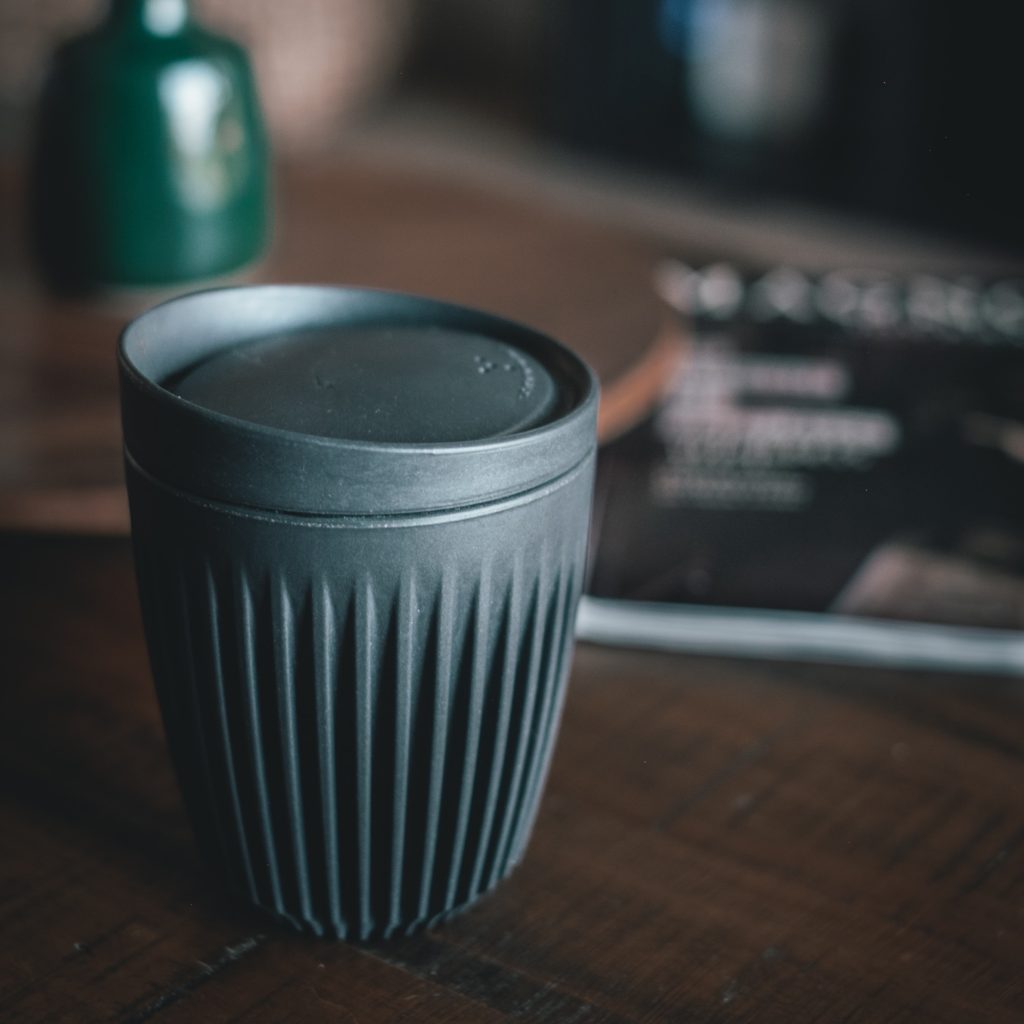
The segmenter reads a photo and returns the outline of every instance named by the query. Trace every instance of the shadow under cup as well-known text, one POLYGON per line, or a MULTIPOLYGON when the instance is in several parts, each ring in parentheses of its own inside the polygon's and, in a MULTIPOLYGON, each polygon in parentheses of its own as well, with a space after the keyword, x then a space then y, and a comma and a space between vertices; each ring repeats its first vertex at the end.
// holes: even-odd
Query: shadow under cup
POLYGON ((487 314, 409 296, 353 289, 277 286, 204 291, 157 307, 127 327, 119 351, 126 465, 139 589, 148 647, 172 757, 201 849, 232 892, 298 927, 323 935, 364 940, 403 934, 441 921, 494 886, 523 856, 543 788, 560 714, 585 557, 595 454, 596 380, 579 358, 541 334, 487 314))

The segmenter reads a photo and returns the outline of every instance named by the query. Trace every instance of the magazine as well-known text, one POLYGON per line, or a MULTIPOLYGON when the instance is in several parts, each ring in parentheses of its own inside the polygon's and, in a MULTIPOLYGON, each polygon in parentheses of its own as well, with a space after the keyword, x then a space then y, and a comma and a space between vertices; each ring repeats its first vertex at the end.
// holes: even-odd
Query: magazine
POLYGON ((687 326, 687 337, 656 401, 642 420, 603 445, 599 455, 590 569, 577 627, 582 639, 680 650, 995 672, 1024 672, 1024 283, 838 271, 815 276, 786 266, 753 273, 724 263, 696 269, 674 261, 659 269, 658 288, 687 326))

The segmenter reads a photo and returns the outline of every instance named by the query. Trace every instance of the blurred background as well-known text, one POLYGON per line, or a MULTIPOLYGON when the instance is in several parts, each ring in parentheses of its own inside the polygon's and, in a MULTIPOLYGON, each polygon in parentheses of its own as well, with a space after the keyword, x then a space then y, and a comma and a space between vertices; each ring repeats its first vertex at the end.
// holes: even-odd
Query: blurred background
MULTIPOLYGON (((244 42, 253 59, 276 153, 293 156, 345 146, 375 124, 422 132, 439 125, 478 139, 487 132, 546 153, 588 158, 595 166, 641 170, 652 180, 688 186, 727 202, 790 201, 996 248, 1018 250, 1024 238, 1017 109, 1022 90, 1012 5, 983 0, 968 4, 920 0, 489 0, 195 0, 194 10, 208 25, 244 42)), ((102 0, 4 0, 0 4, 0 144, 8 155, 25 151, 49 56, 56 42, 98 19, 107 7, 102 0)))
POLYGON ((922 292, 957 332, 980 309, 998 306, 1015 325, 1024 320, 1024 300, 1017 286, 980 300, 992 277, 1022 278, 1021 158, 1015 117, 1021 76, 1012 6, 981 0, 970 5, 902 0, 276 0, 0 0, 0 528, 124 534, 129 528, 123 490, 113 342, 127 318, 169 294, 224 281, 349 283, 414 292, 485 308, 537 326, 579 350, 602 377, 602 437, 624 430, 655 401, 679 353, 679 317, 668 313, 658 268, 667 259, 703 267, 722 261, 753 272, 782 264, 814 275, 849 268, 908 276, 932 274, 922 292))

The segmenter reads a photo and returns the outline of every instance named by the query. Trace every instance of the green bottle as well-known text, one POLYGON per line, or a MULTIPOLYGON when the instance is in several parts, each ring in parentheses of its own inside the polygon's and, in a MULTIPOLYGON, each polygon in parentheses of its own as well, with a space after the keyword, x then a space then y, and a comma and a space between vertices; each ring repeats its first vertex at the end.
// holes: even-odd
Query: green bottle
POLYGON ((113 0, 108 17, 95 29, 64 44, 56 54, 40 109, 33 179, 33 235, 40 268, 50 283, 62 290, 85 291, 103 287, 168 285, 227 273, 253 260, 262 250, 268 231, 268 157, 266 137, 248 59, 240 45, 202 29, 192 17, 188 0, 113 0))

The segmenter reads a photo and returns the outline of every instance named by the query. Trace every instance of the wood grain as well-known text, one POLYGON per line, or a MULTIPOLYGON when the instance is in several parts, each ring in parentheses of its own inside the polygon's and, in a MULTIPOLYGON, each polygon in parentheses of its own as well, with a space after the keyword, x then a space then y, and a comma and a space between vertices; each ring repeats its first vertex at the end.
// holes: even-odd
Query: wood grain
POLYGON ((298 937, 224 901, 197 860, 165 751, 145 660, 127 541, 0 538, 0 612, 4 658, 0 717, 0 1019, 11 1024, 44 1021, 322 1021, 753 1022, 764 1024, 904 1022, 1015 1024, 1024 1018, 1024 786, 1024 695, 1019 681, 666 656, 580 647, 562 732, 537 831, 523 866, 490 897, 445 928, 397 943, 359 948, 298 937))
MULTIPOLYGON (((657 249, 637 236, 571 215, 550 204, 425 172, 341 156, 282 167, 279 177, 275 240, 266 261, 240 278, 252 282, 342 283, 409 291, 485 308, 531 324, 570 344, 588 359, 606 384, 612 384, 653 350, 664 314, 650 284, 657 249)), ((0 169, 0 505, 0 528, 53 532, 126 534, 127 508, 123 492, 114 346, 128 318, 175 291, 117 294, 88 303, 58 300, 43 293, 30 274, 23 234, 17 233, 18 211, 24 206, 24 183, 10 167, 0 169)), ((643 396, 634 383, 616 403, 615 415, 620 421, 643 396)))

